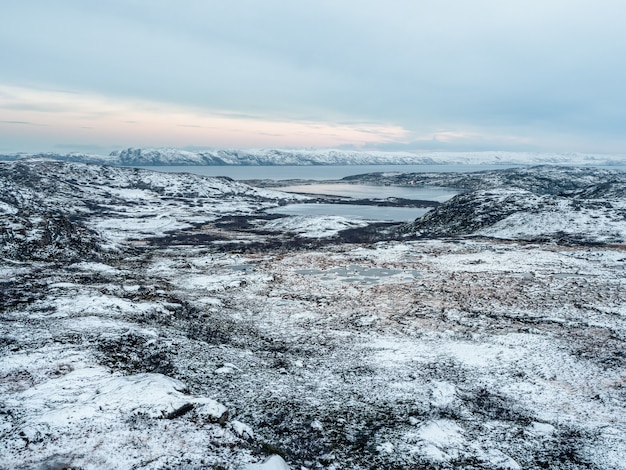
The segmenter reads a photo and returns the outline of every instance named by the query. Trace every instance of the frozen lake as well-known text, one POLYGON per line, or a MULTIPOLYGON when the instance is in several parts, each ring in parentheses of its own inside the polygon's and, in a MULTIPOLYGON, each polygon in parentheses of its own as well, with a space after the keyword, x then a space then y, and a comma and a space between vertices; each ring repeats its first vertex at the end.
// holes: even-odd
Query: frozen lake
POLYGON ((328 195, 355 198, 356 199, 376 199, 397 198, 443 202, 458 194, 458 191, 448 188, 423 187, 407 186, 386 186, 372 185, 339 183, 337 184, 323 183, 318 184, 304 185, 295 185, 276 188, 282 191, 318 195, 328 195))
MULTIPOLYGON (((396 198, 444 202, 460 192, 449 188, 402 186, 387 186, 340 183, 336 184, 326 183, 307 185, 296 185, 278 188, 282 191, 318 195, 325 195, 345 197, 355 199, 383 199, 396 198)), ((403 222, 412 221, 424 215, 429 209, 425 208, 393 207, 385 207, 370 205, 320 203, 316 204, 293 204, 281 207, 268 211, 270 213, 303 216, 340 216, 375 222, 403 222)))
POLYGON ((279 207, 267 210, 266 212, 272 214, 281 214, 295 216, 340 216, 374 222, 408 222, 420 217, 430 209, 424 208, 385 207, 362 205, 319 203, 321 204, 293 204, 279 207))

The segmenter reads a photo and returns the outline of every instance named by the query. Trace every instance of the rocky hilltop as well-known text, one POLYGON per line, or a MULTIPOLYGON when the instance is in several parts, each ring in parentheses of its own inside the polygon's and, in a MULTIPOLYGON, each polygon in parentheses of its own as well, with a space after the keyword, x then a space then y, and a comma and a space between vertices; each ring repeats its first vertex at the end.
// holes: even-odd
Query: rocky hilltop
POLYGON ((504 239, 533 241, 542 240, 552 240, 567 243, 600 243, 623 244, 626 239, 626 173, 620 171, 590 168, 576 168, 552 166, 538 166, 529 168, 506 169, 465 174, 457 173, 368 174, 344 178, 345 181, 375 184, 444 186, 459 189, 464 192, 434 208, 421 218, 400 228, 399 232, 406 236, 426 237, 485 236, 504 239))
POLYGON ((248 214, 302 198, 284 193, 254 188, 225 178, 210 178, 196 175, 158 173, 137 169, 33 159, 0 164, 0 255, 16 259, 72 260, 96 257, 106 249, 113 249, 121 242, 131 239, 138 240, 158 236, 225 216, 248 214))

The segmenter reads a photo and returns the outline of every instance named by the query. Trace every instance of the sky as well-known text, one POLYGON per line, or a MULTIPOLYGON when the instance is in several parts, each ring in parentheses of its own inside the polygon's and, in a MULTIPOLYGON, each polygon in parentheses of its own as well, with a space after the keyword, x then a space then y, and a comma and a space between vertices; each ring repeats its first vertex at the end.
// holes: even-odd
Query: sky
POLYGON ((125 147, 230 148, 337 148, 392 151, 510 151, 626 153, 626 0, 172 0, 19 0, 0 4, 0 152, 74 151, 102 154, 125 147))

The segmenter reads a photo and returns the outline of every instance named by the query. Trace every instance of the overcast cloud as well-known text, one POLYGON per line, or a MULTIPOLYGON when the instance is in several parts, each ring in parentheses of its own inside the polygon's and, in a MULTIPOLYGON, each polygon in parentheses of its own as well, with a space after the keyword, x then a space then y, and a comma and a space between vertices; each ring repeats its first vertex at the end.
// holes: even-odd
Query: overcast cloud
POLYGON ((0 151, 67 149, 111 149, 123 146, 292 147, 344 147, 397 150, 522 150, 626 153, 626 27, 626 3, 622 0, 388 0, 384 1, 352 0, 253 0, 209 1, 109 0, 101 2, 78 0, 4 2, 0 9, 0 151))

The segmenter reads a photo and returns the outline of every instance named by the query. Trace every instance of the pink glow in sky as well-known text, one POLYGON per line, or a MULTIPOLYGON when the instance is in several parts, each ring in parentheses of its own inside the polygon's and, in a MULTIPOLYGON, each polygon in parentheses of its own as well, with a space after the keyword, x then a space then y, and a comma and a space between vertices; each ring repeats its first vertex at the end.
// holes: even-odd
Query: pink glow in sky
POLYGON ((314 147, 363 146, 370 144, 401 141, 408 135, 400 126, 359 123, 352 124, 306 121, 269 120, 247 116, 242 117, 223 112, 207 112, 203 110, 130 99, 111 99, 101 96, 17 87, 0 87, 0 136, 6 141, 12 138, 37 135, 35 146, 44 147, 63 139, 82 144, 98 144, 104 146, 109 142, 115 142, 120 147, 134 145, 182 147, 197 146, 239 148, 264 147, 290 147, 307 146, 314 147))
POLYGON ((513 2, 498 0, 451 0, 429 1, 401 0, 321 0, 302 2, 283 0, 238 0, 234 2, 126 0, 86 1, 19 0, 2 2, 0 37, 0 151, 104 151, 126 147, 332 147, 392 151, 442 150, 447 151, 503 150, 625 153, 626 149, 626 37, 624 0, 529 0, 513 2))

